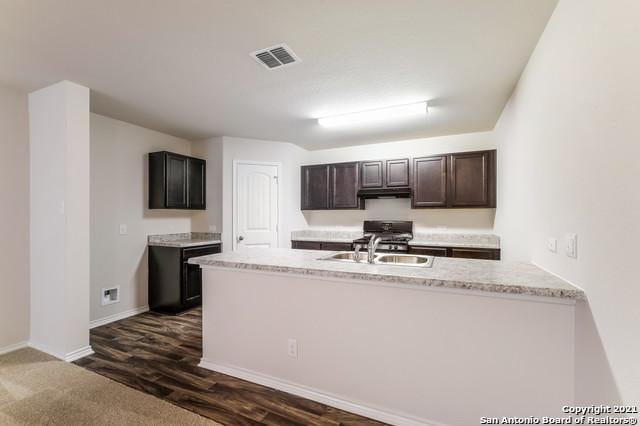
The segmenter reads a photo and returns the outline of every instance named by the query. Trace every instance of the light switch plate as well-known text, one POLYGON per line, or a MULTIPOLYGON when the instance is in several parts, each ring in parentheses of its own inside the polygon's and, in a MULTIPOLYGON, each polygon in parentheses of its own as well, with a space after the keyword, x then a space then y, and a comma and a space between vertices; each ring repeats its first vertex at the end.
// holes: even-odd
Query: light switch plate
POLYGON ((127 235, 128 233, 127 225, 125 224, 120 224, 119 227, 119 234, 122 235, 127 235))
POLYGON ((565 235, 565 253, 568 257, 573 258, 577 258, 577 235, 574 233, 569 233, 565 235))
POLYGON ((554 237, 548 237, 547 242, 547 248, 550 252, 555 253, 557 252, 557 239, 554 237))

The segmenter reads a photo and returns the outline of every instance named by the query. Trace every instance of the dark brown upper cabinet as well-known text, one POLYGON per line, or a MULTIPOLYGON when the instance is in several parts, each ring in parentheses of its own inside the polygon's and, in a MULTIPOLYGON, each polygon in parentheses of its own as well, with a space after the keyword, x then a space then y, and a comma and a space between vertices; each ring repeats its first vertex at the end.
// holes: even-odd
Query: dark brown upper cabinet
POLYGON ((449 190, 450 206, 455 207, 495 207, 495 151, 483 151, 481 152, 457 153, 450 155, 450 183, 449 190))
POLYGON ((302 166, 301 171, 301 210, 320 210, 329 208, 329 165, 315 165, 311 166, 302 166))
POLYGON ((492 208, 496 206, 496 175, 495 166, 496 150, 475 152, 457 153, 429 157, 415 158, 413 166, 413 197, 412 208, 440 207, 464 208, 477 207, 492 208))
POLYGON ((358 162, 301 166, 301 210, 352 209, 357 209, 361 207, 361 202, 357 195, 360 184, 358 162))
POLYGON ((384 161, 367 161, 361 163, 361 188, 382 188, 384 184, 383 175, 384 161))
POLYGON ((410 159, 395 159, 302 166, 301 171, 301 209, 306 210, 351 209, 364 208, 364 199, 384 196, 407 197, 411 196, 413 208, 494 208, 496 204, 496 150, 471 152, 451 153, 410 159))
POLYGON ((383 188, 408 187, 410 183, 409 178, 409 159, 399 159, 395 160, 382 160, 361 162, 360 170, 361 188, 383 188))
POLYGON ((386 160, 385 165, 385 183, 386 187, 405 187, 409 186, 409 159, 398 159, 394 160, 386 160))
POLYGON ((187 159, 187 196, 188 208, 195 209, 206 209, 206 161, 191 157, 187 159))
POLYGON ((413 188, 412 207, 416 208, 429 207, 447 207, 447 167, 448 159, 446 155, 438 156, 413 159, 413 188))
POLYGON ((331 164, 329 169, 330 171, 330 198, 329 209, 356 209, 360 208, 360 200, 357 194, 360 185, 359 176, 359 162, 344 163, 331 164))
POLYGON ((195 209, 202 210, 206 209, 206 164, 204 160, 173 153, 162 151, 149 154, 149 209, 195 209))

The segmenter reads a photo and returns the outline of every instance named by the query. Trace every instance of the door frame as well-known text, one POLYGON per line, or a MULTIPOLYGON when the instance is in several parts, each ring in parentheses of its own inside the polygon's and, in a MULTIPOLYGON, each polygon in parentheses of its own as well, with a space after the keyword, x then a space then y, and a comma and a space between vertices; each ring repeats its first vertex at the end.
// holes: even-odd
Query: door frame
POLYGON ((237 185, 238 183, 238 169, 240 165, 276 166, 277 170, 277 196, 276 205, 277 213, 276 236, 276 248, 280 247, 280 243, 279 239, 280 235, 280 223, 282 223, 281 201, 282 193, 282 163, 278 162, 266 162, 246 160, 233 160, 232 197, 232 247, 233 251, 237 250, 238 241, 237 240, 237 231, 238 227, 237 223, 238 197, 237 185))

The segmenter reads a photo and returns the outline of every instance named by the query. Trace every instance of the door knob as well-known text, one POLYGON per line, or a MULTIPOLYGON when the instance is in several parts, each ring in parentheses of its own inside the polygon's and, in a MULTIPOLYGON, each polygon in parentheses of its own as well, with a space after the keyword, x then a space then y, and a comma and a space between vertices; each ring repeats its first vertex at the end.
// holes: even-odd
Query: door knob
POLYGON ((238 236, 237 240, 239 241, 243 241, 244 239, 244 237, 242 236, 238 236))

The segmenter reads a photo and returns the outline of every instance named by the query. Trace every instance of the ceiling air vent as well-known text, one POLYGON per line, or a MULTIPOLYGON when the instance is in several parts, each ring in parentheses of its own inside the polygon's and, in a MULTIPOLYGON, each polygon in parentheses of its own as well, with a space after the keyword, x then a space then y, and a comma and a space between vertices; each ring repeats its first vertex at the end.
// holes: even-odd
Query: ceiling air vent
POLYGON ((278 68, 299 63, 301 61, 295 54, 290 47, 285 44, 280 44, 278 45, 256 51, 250 54, 254 59, 268 69, 278 68))

